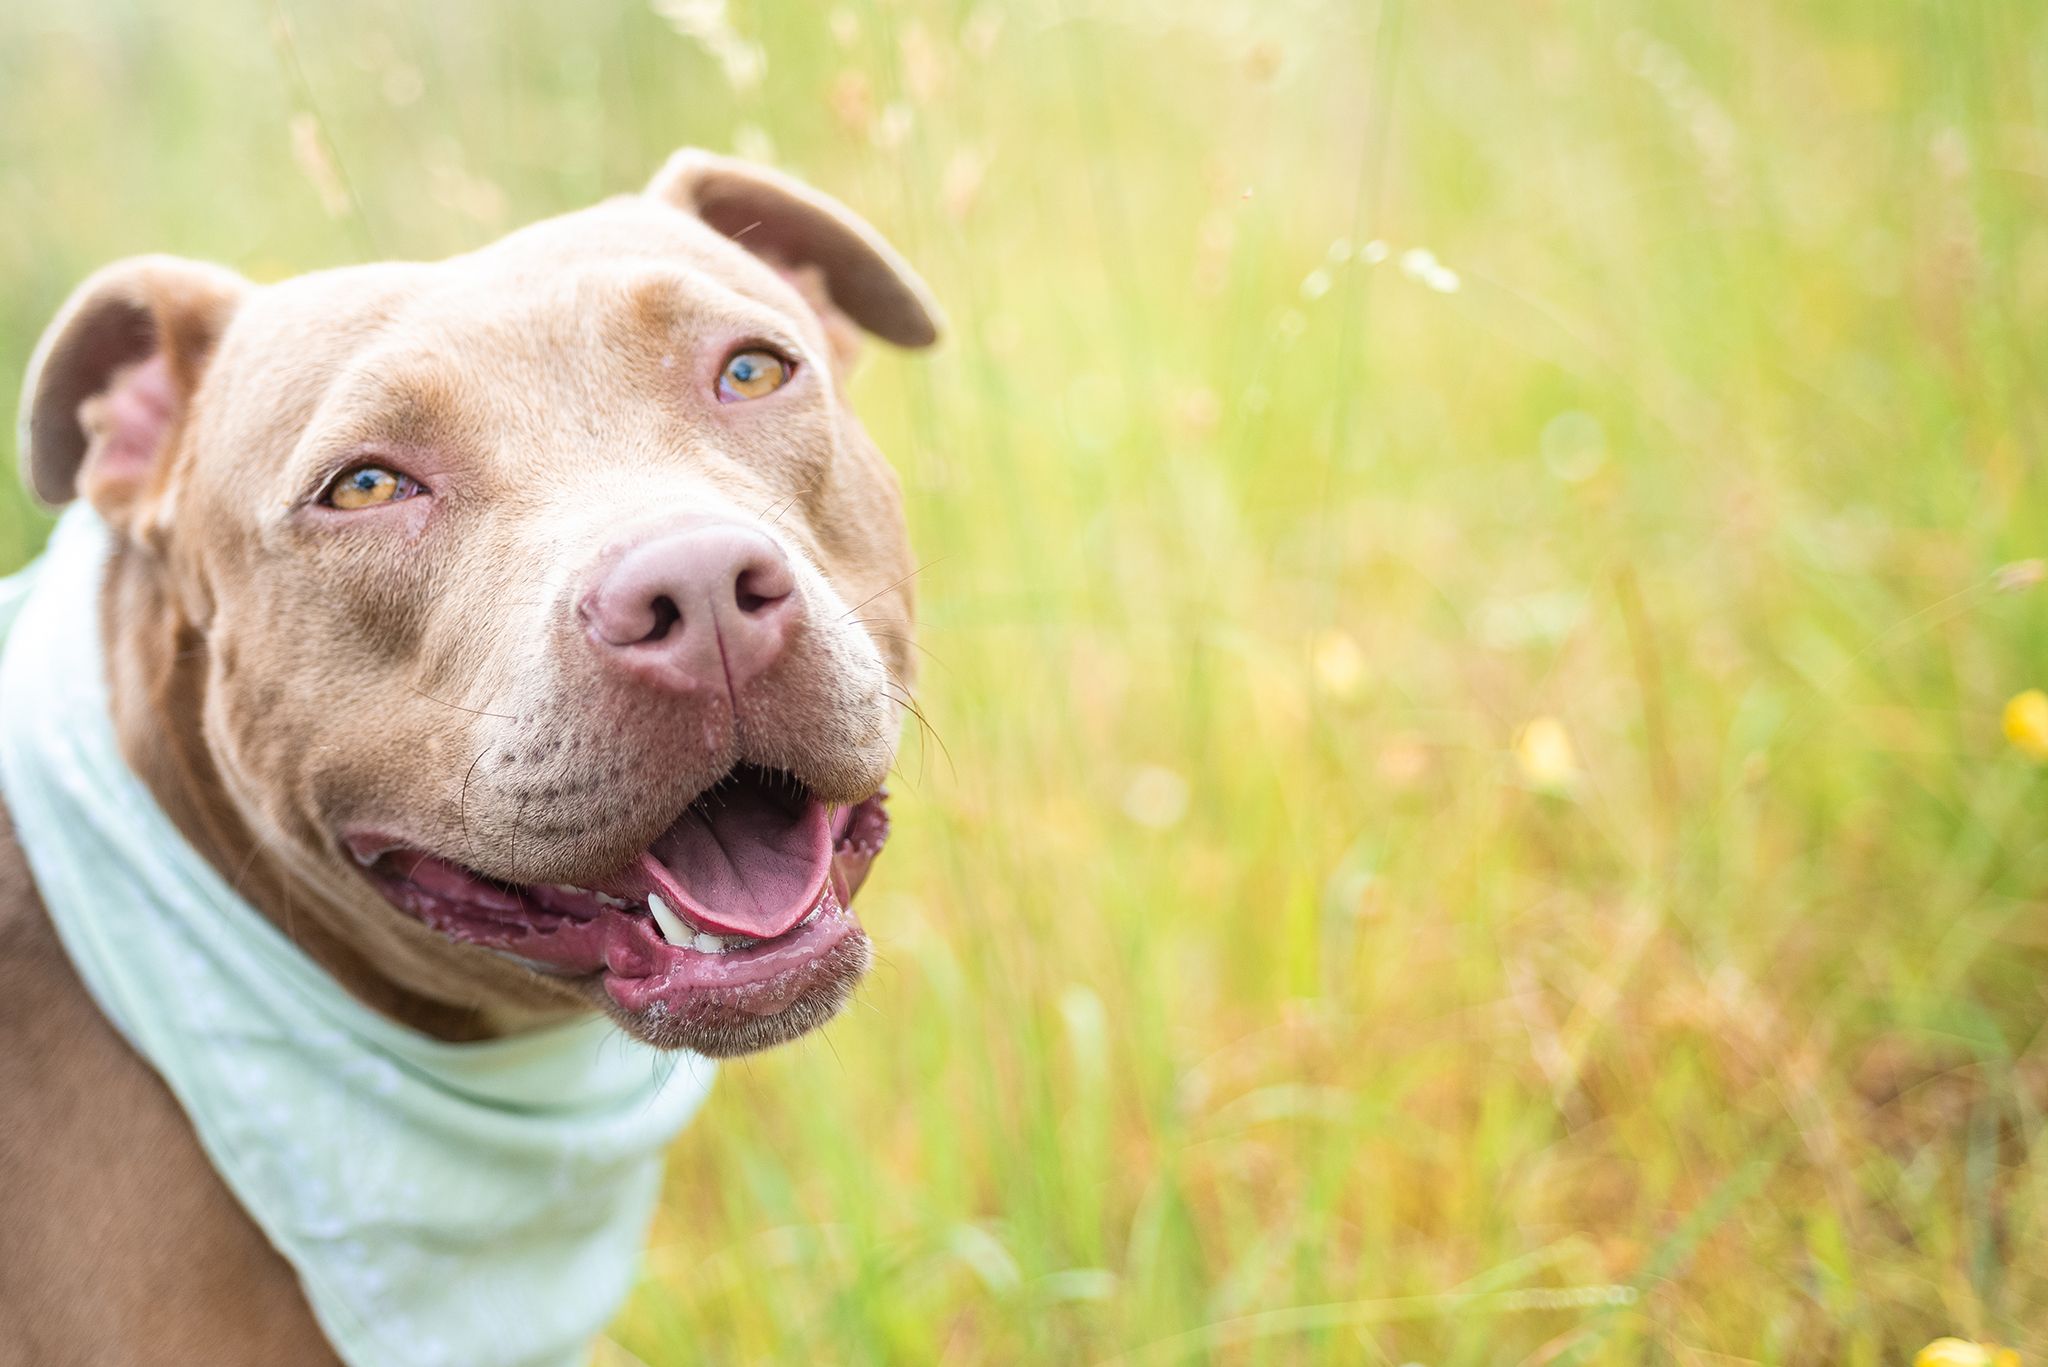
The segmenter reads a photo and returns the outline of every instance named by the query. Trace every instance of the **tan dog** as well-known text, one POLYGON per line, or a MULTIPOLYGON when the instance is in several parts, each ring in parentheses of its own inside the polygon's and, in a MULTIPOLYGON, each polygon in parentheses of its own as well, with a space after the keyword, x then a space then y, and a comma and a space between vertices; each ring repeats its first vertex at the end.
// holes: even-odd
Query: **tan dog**
MULTIPOLYGON (((342 268, 260 288, 221 268, 161 256, 125 261, 88 280, 49 328, 27 380, 24 454, 36 493, 55 504, 82 493, 116 532, 102 623, 122 753, 194 847, 358 998, 445 1040, 491 1037, 599 1008, 648 1042, 726 1056, 791 1039, 839 1010, 868 962, 867 940, 846 906, 887 830, 878 793, 893 757, 909 654, 911 564, 895 481, 840 390, 858 328, 905 347, 933 342, 938 318, 921 283, 874 231, 835 202, 779 175, 707 154, 680 152, 642 194, 541 223, 449 262, 342 268)), ((280 1363, 332 1361, 291 1275, 210 1168, 169 1092, 102 1019, 63 954, 11 835, 0 856, 0 1363, 280 1363)))

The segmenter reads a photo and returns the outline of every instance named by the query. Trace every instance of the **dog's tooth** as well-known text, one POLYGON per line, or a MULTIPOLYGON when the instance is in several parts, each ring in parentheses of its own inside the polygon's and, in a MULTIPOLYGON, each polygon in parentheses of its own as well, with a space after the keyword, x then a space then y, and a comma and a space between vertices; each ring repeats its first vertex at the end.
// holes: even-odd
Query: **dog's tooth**
POLYGON ((596 900, 602 905, 618 909, 629 909, 633 904, 627 899, 604 893, 594 893, 596 900))
POLYGON ((658 894, 649 893, 647 900, 648 908, 664 940, 674 946, 685 947, 692 943, 692 932, 658 894))
POLYGON ((727 941, 722 937, 699 931, 695 936, 691 946, 699 952, 709 954, 722 954, 725 950, 727 941))

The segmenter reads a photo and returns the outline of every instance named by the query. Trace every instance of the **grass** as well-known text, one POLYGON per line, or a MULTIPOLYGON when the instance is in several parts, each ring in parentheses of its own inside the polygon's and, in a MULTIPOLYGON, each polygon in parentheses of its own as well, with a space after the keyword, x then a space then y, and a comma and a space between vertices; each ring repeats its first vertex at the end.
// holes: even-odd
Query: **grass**
MULTIPOLYGON (((1900 1363, 1938 1334, 1996 1340, 2048 1359, 2048 785, 1999 732, 2004 700, 2048 679, 2043 593, 2000 567, 2048 551, 2048 9, 2011 0, 1447 3, 850 0, 835 7, 688 5, 276 0, 80 1, 0 11, 0 372, 13 374, 67 287, 104 259, 159 248, 227 260, 263 278, 372 255, 440 255, 637 182, 680 142, 768 154, 864 209, 924 268, 953 314, 951 344, 931 359, 870 358, 859 399, 904 476, 922 558, 925 734, 904 751, 895 843, 862 901, 883 960, 855 1011, 818 1040, 727 1069, 713 1106, 679 1145, 647 1275, 599 1358, 604 1363, 1900 1363)), ((44 520, 9 498, 0 541, 26 556, 44 520)))

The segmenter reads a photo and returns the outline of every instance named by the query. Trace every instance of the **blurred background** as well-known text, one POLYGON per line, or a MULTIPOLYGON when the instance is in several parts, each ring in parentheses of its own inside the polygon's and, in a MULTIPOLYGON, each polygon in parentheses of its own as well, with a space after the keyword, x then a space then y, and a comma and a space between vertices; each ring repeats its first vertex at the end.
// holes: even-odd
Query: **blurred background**
MULTIPOLYGON (((1443 0, 876 0, 730 7, 715 0, 28 1, 0 8, 0 374, 12 377, 69 287, 105 260, 155 249, 224 260, 262 280, 362 258, 439 256, 640 183, 672 147, 690 142, 779 163, 867 213, 932 280, 954 329, 929 358, 870 349, 856 398, 904 477, 922 570, 922 713, 895 782, 896 839, 861 901, 882 960, 853 1011, 821 1037, 726 1069, 713 1103, 678 1146, 647 1272, 599 1363, 1899 1363, 1942 1334, 2048 1355, 2048 785, 2044 458, 2048 364, 2048 9, 2018 0, 1443 0)), ((0 499, 0 568, 32 555, 48 519, 14 492, 0 499)))

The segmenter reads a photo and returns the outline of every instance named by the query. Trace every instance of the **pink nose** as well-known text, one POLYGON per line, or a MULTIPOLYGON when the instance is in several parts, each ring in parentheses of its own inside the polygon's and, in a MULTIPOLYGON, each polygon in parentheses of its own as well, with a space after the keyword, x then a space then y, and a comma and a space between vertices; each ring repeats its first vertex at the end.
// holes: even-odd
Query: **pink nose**
POLYGON ((733 693, 770 666, 782 652, 801 611, 793 571, 782 549, 765 533, 734 523, 718 522, 658 535, 634 545, 604 569, 580 605, 589 635, 613 664, 658 686, 677 691, 713 690, 733 693))

